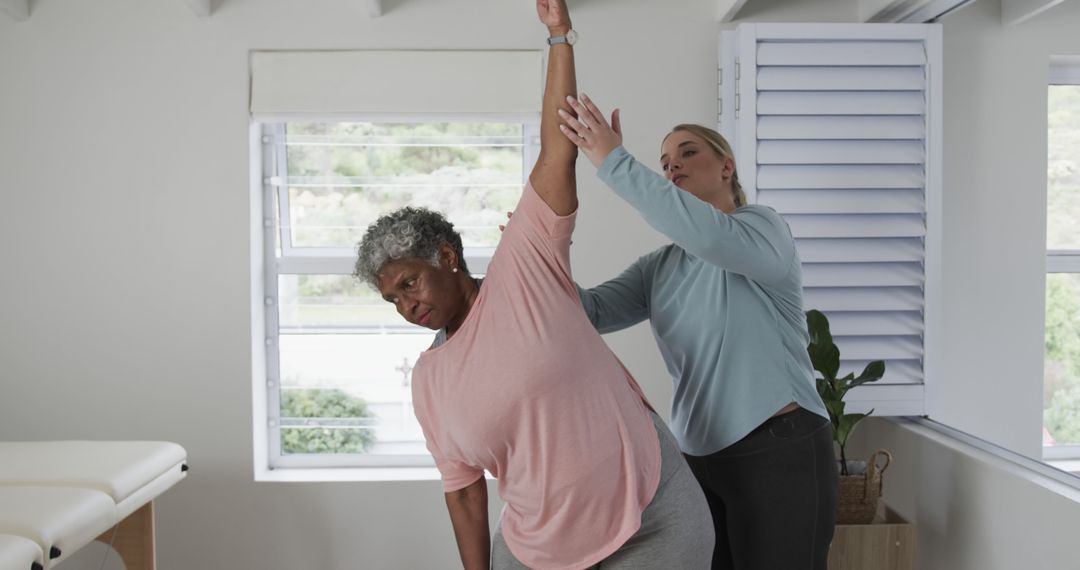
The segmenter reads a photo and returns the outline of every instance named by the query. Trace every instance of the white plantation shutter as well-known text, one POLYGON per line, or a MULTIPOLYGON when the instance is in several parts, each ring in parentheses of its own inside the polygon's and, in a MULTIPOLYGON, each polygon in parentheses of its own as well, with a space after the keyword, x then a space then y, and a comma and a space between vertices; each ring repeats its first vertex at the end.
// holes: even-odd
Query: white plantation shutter
POLYGON ((941 159, 941 31, 938 25, 868 24, 744 24, 724 34, 721 44, 720 130, 734 145, 740 176, 751 202, 773 206, 790 224, 803 264, 805 309, 819 309, 827 315, 842 358, 841 373, 858 372, 871 360, 885 360, 887 373, 882 380, 849 393, 849 411, 875 410, 878 415, 924 415, 926 390, 933 368, 939 270, 941 159))

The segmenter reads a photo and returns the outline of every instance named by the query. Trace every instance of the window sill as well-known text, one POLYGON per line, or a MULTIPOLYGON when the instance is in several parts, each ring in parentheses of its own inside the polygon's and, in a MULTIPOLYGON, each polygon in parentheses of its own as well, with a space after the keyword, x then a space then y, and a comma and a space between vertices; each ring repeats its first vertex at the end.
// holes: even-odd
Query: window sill
POLYGON ((1080 459, 1071 459, 1069 460, 1045 460, 1046 464, 1057 469, 1077 475, 1080 475, 1080 459))
POLYGON ((437 481, 441 479, 439 472, 435 467, 357 467, 355 468, 298 468, 256 469, 254 478, 255 482, 374 482, 405 481, 437 481))
POLYGON ((1026 481, 1067 498, 1075 503, 1080 505, 1080 478, 1062 469, 1056 462, 1034 459, 996 445, 966 433, 929 419, 908 417, 909 418, 886 418, 905 429, 955 451, 983 462, 1019 479, 1026 481))

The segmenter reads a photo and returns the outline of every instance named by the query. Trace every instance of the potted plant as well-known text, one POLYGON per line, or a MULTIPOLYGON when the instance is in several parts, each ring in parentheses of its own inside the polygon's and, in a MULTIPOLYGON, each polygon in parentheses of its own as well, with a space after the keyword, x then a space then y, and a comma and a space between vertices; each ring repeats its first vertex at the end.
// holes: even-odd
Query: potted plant
POLYGON ((840 363, 840 351, 833 341, 827 317, 817 309, 806 312, 810 343, 807 348, 813 368, 823 376, 816 379, 816 386, 828 412, 832 424, 833 438, 838 445, 840 456, 840 489, 838 505, 838 524, 869 523, 876 512, 882 486, 881 475, 891 460, 891 453, 880 449, 866 462, 848 462, 846 454, 846 444, 856 425, 866 417, 873 413, 873 409, 866 413, 845 413, 845 404, 843 400, 849 390, 858 386, 881 379, 885 372, 885 363, 881 360, 870 362, 858 377, 852 372, 838 378, 840 363), (884 465, 878 465, 878 457, 884 458, 884 465), (855 463, 862 463, 861 468, 852 468, 855 463))

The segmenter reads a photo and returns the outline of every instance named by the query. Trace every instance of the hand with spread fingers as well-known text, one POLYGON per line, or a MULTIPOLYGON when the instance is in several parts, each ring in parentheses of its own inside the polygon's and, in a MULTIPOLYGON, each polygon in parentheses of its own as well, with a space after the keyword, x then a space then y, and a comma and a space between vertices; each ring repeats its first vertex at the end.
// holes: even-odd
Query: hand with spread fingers
POLYGON ((587 156, 594 166, 599 168, 609 154, 623 142, 619 109, 613 110, 610 125, 600 110, 585 93, 581 93, 580 100, 571 96, 567 96, 567 101, 577 114, 576 118, 566 111, 560 110, 559 114, 565 123, 560 126, 560 131, 587 156))

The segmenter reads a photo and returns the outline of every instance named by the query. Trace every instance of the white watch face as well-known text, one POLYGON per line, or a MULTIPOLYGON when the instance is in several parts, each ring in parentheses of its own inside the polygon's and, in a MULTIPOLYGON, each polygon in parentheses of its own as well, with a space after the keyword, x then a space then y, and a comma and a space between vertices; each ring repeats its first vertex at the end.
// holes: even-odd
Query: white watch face
POLYGON ((565 36, 567 44, 573 45, 577 43, 578 38, 578 34, 575 30, 571 29, 565 36))

